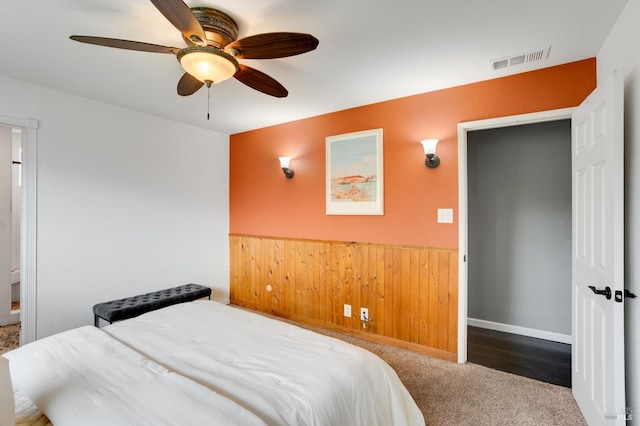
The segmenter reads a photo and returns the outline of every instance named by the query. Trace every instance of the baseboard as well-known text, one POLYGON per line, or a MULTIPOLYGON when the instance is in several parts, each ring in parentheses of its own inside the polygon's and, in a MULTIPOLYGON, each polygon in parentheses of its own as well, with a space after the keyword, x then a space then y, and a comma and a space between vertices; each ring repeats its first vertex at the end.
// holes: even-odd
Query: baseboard
POLYGON ((531 337, 543 339, 562 343, 571 344, 572 342, 572 336, 558 333, 535 329, 512 325, 483 320, 468 318, 467 322, 469 326, 488 329, 531 337))

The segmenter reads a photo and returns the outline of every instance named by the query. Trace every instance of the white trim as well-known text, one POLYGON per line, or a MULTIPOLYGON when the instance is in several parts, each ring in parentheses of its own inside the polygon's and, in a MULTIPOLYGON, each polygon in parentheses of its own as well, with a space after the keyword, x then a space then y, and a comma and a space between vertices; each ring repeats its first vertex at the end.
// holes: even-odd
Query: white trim
POLYGON ((31 119, 22 119, 4 116, 0 116, 0 124, 23 129, 22 142, 22 208, 21 231, 21 258, 20 319, 21 325, 20 342, 21 346, 36 340, 36 291, 37 287, 36 272, 37 268, 36 249, 37 238, 36 227, 37 182, 36 157, 37 151, 36 147, 37 137, 38 121, 31 119))
POLYGON ((468 325, 480 328, 504 332, 542 339, 561 343, 572 344, 572 336, 548 331, 535 329, 513 325, 500 323, 472 318, 468 318, 468 325))
POLYGON ((570 119, 575 107, 540 112, 459 123, 458 128, 458 146, 459 216, 459 276, 458 299, 458 363, 465 363, 467 359, 468 285, 468 271, 466 259, 468 248, 468 213, 467 192, 468 188, 467 177, 467 132, 469 131, 529 124, 566 119, 570 119))
POLYGON ((467 231, 468 227, 467 208, 468 187, 467 184, 467 131, 474 127, 466 127, 464 123, 458 123, 458 145, 459 203, 458 207, 459 223, 459 264, 458 313, 458 363, 465 363, 467 360, 467 328, 468 302, 467 253, 467 246, 468 240, 467 231))

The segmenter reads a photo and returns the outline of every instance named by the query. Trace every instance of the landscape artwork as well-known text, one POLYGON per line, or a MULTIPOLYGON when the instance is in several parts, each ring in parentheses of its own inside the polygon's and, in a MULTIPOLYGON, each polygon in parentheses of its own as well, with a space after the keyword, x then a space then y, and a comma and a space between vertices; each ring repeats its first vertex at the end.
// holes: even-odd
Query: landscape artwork
POLYGON ((382 129, 371 130, 326 137, 326 174, 327 178, 326 199, 326 215, 383 215, 383 167, 382 144, 382 129))

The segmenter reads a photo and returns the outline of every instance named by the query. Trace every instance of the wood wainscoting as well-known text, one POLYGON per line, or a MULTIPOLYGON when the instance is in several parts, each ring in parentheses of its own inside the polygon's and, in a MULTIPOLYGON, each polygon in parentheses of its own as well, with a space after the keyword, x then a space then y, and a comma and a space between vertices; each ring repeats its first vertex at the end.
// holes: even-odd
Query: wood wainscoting
POLYGON ((350 334, 369 340, 404 348, 453 361, 457 358, 458 252, 454 250, 356 243, 230 235, 230 303, 303 323, 350 334), (360 319, 360 307, 368 309, 370 321, 363 323, 360 319), (344 304, 352 305, 352 317, 344 317, 344 304))

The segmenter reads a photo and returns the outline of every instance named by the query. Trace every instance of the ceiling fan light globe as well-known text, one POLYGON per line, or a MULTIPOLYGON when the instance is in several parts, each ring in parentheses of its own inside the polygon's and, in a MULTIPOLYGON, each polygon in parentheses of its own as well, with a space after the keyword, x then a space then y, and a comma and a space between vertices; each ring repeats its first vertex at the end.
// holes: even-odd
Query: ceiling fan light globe
POLYGON ((232 56, 221 50, 215 48, 207 47, 194 46, 185 48, 179 51, 177 55, 178 60, 185 71, 200 81, 205 82, 209 81, 215 84, 230 78, 237 72, 239 67, 237 61, 232 56))

